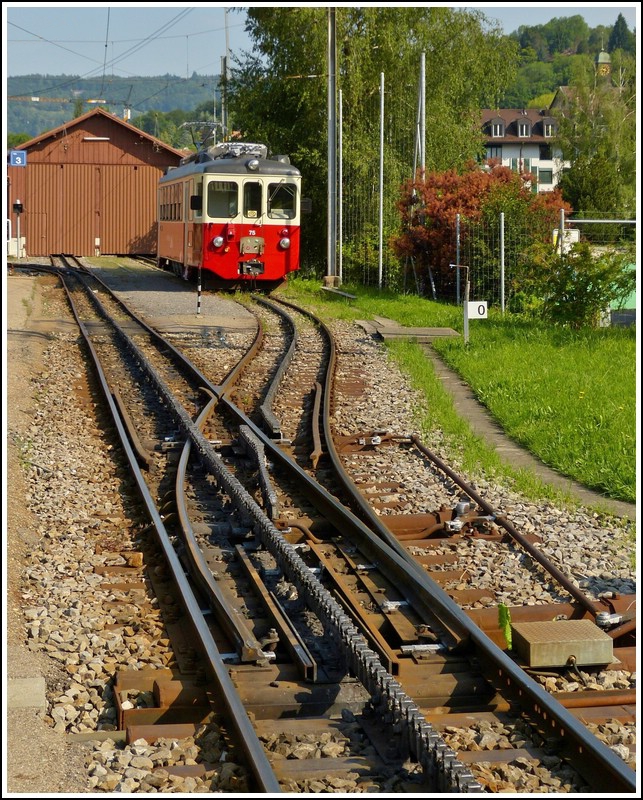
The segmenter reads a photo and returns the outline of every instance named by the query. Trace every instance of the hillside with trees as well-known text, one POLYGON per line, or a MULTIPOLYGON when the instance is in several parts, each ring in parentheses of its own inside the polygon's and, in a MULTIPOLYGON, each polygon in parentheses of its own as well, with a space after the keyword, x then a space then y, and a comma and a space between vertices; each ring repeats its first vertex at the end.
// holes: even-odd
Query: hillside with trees
POLYGON ((520 27, 509 36, 518 46, 518 68, 516 78, 507 88, 497 107, 515 108, 538 107, 534 101, 546 95, 553 96, 557 88, 572 83, 575 73, 589 61, 593 61, 601 50, 613 54, 619 52, 621 59, 634 61, 636 56, 635 34, 630 31, 624 18, 619 14, 612 28, 601 26, 590 28, 580 14, 571 17, 554 18, 544 25, 520 27))
MULTIPOLYGON (((6 96, 7 102, 7 131, 12 134, 26 134, 28 138, 33 138, 89 111, 99 100, 101 107, 123 118, 129 115, 132 122, 143 114, 157 114, 159 121, 165 113, 184 112, 186 119, 192 119, 192 113, 200 105, 209 105, 210 119, 213 115, 215 100, 220 104, 219 87, 219 76, 202 76, 195 73, 188 79, 172 75, 153 77, 134 77, 82 78, 66 75, 26 75, 7 78, 6 96), (34 102, 33 97, 41 98, 34 102)), ((164 125, 159 122, 159 130, 164 125)))

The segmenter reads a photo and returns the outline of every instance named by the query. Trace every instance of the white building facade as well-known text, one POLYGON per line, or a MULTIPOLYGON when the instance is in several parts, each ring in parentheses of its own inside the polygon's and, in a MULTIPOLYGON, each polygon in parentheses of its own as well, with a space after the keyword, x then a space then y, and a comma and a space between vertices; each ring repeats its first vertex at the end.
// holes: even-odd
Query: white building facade
POLYGON ((561 152, 553 144, 557 129, 557 121, 547 110, 529 109, 505 109, 493 110, 487 109, 482 111, 482 129, 485 135, 486 159, 507 167, 517 172, 529 173, 533 176, 531 186, 533 192, 549 192, 557 187, 563 171, 569 167, 569 162, 563 161, 561 152))

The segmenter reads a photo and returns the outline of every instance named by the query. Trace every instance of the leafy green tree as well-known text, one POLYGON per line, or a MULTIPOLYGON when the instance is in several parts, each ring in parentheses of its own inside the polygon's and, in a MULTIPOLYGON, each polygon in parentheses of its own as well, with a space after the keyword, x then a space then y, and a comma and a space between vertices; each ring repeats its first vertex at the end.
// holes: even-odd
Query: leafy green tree
POLYGON ((561 148, 564 158, 571 163, 570 173, 562 179, 563 193, 577 212, 606 212, 616 210, 628 214, 634 214, 636 194, 636 110, 635 67, 633 59, 622 51, 617 51, 613 60, 611 77, 602 80, 596 75, 593 64, 579 65, 571 82, 568 102, 556 111, 560 121, 557 143, 561 148))
POLYGON ((536 26, 520 26, 515 34, 519 42, 522 53, 532 51, 535 55, 535 59, 529 58, 529 61, 533 60, 546 61, 550 57, 549 44, 543 30, 543 26, 540 25, 536 26))
POLYGON ((554 18, 541 27, 548 42, 551 53, 560 53, 566 51, 576 52, 576 49, 581 41, 587 40, 589 33, 589 27, 581 15, 576 15, 569 17, 554 18))
POLYGON ((10 133, 7 137, 7 150, 16 149, 22 144, 28 141, 32 138, 29 134, 25 133, 10 133))
POLYGON ((576 211, 588 214, 610 212, 618 209, 620 198, 620 182, 615 162, 601 153, 595 153, 590 155, 581 155, 575 159, 570 168, 563 173, 559 185, 564 197, 576 211))
MULTIPOLYGON (((344 129, 351 134, 344 137, 344 177, 352 186, 373 185, 369 170, 378 163, 379 136, 365 110, 377 102, 381 72, 386 78, 388 113, 397 120, 406 120, 411 141, 415 132, 418 102, 418 80, 420 56, 426 54, 426 117, 428 121, 426 149, 427 168, 440 169, 462 164, 482 151, 482 138, 479 126, 479 108, 495 104, 513 75, 517 47, 497 28, 491 27, 482 13, 419 5, 414 8, 341 6, 336 10, 337 86, 342 90, 344 129)), ((305 193, 313 198, 314 215, 306 222, 303 237, 309 249, 304 257, 309 257, 317 271, 323 268, 327 243, 318 231, 324 229, 327 200, 327 59, 328 9, 309 6, 279 8, 259 6, 247 9, 247 29, 253 41, 253 51, 233 66, 228 95, 235 126, 251 137, 264 141, 273 152, 287 152, 304 175, 305 193)), ((385 205, 393 209, 399 184, 413 172, 412 159, 391 136, 385 143, 385 205)), ((362 208, 377 209, 377 203, 371 193, 353 201, 362 208)), ((364 223, 364 237, 372 230, 368 220, 364 223)))
POLYGON ((553 101, 555 96, 555 92, 551 92, 536 96, 527 104, 527 108, 548 109, 553 101))
POLYGON ((502 106, 508 108, 527 108, 534 96, 543 94, 552 91, 555 85, 554 72, 552 64, 538 61, 524 65, 520 68, 518 76, 512 85, 511 90, 505 94, 502 106))
POLYGON ((617 49, 621 49, 634 56, 635 52, 635 36, 629 29, 627 23, 622 14, 619 13, 608 40, 607 47, 607 51, 611 53, 617 49))

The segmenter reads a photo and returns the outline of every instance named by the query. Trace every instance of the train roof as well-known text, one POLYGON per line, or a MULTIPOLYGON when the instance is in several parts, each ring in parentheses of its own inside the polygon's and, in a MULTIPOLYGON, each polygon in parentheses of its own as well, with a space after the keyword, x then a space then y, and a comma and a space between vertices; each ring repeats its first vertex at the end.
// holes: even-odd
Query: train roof
POLYGON ((291 164, 288 156, 278 155, 268 158, 266 146, 261 144, 230 142, 218 144, 190 155, 183 159, 179 166, 169 168, 161 179, 162 182, 195 174, 258 175, 269 175, 295 177, 301 177, 300 171, 291 164))

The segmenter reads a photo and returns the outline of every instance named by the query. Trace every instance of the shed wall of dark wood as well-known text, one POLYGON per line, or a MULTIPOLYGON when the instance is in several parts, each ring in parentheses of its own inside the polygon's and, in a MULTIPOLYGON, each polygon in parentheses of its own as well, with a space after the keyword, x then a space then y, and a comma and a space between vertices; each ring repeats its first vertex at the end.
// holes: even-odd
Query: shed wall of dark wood
POLYGON ((26 255, 41 256, 59 253, 87 256, 111 254, 152 254, 156 252, 157 182, 167 166, 177 166, 181 156, 178 152, 103 111, 81 118, 26 145, 27 165, 23 167, 8 167, 9 188, 8 208, 11 212, 13 237, 18 229, 11 205, 19 198, 24 208, 20 224, 26 255))

